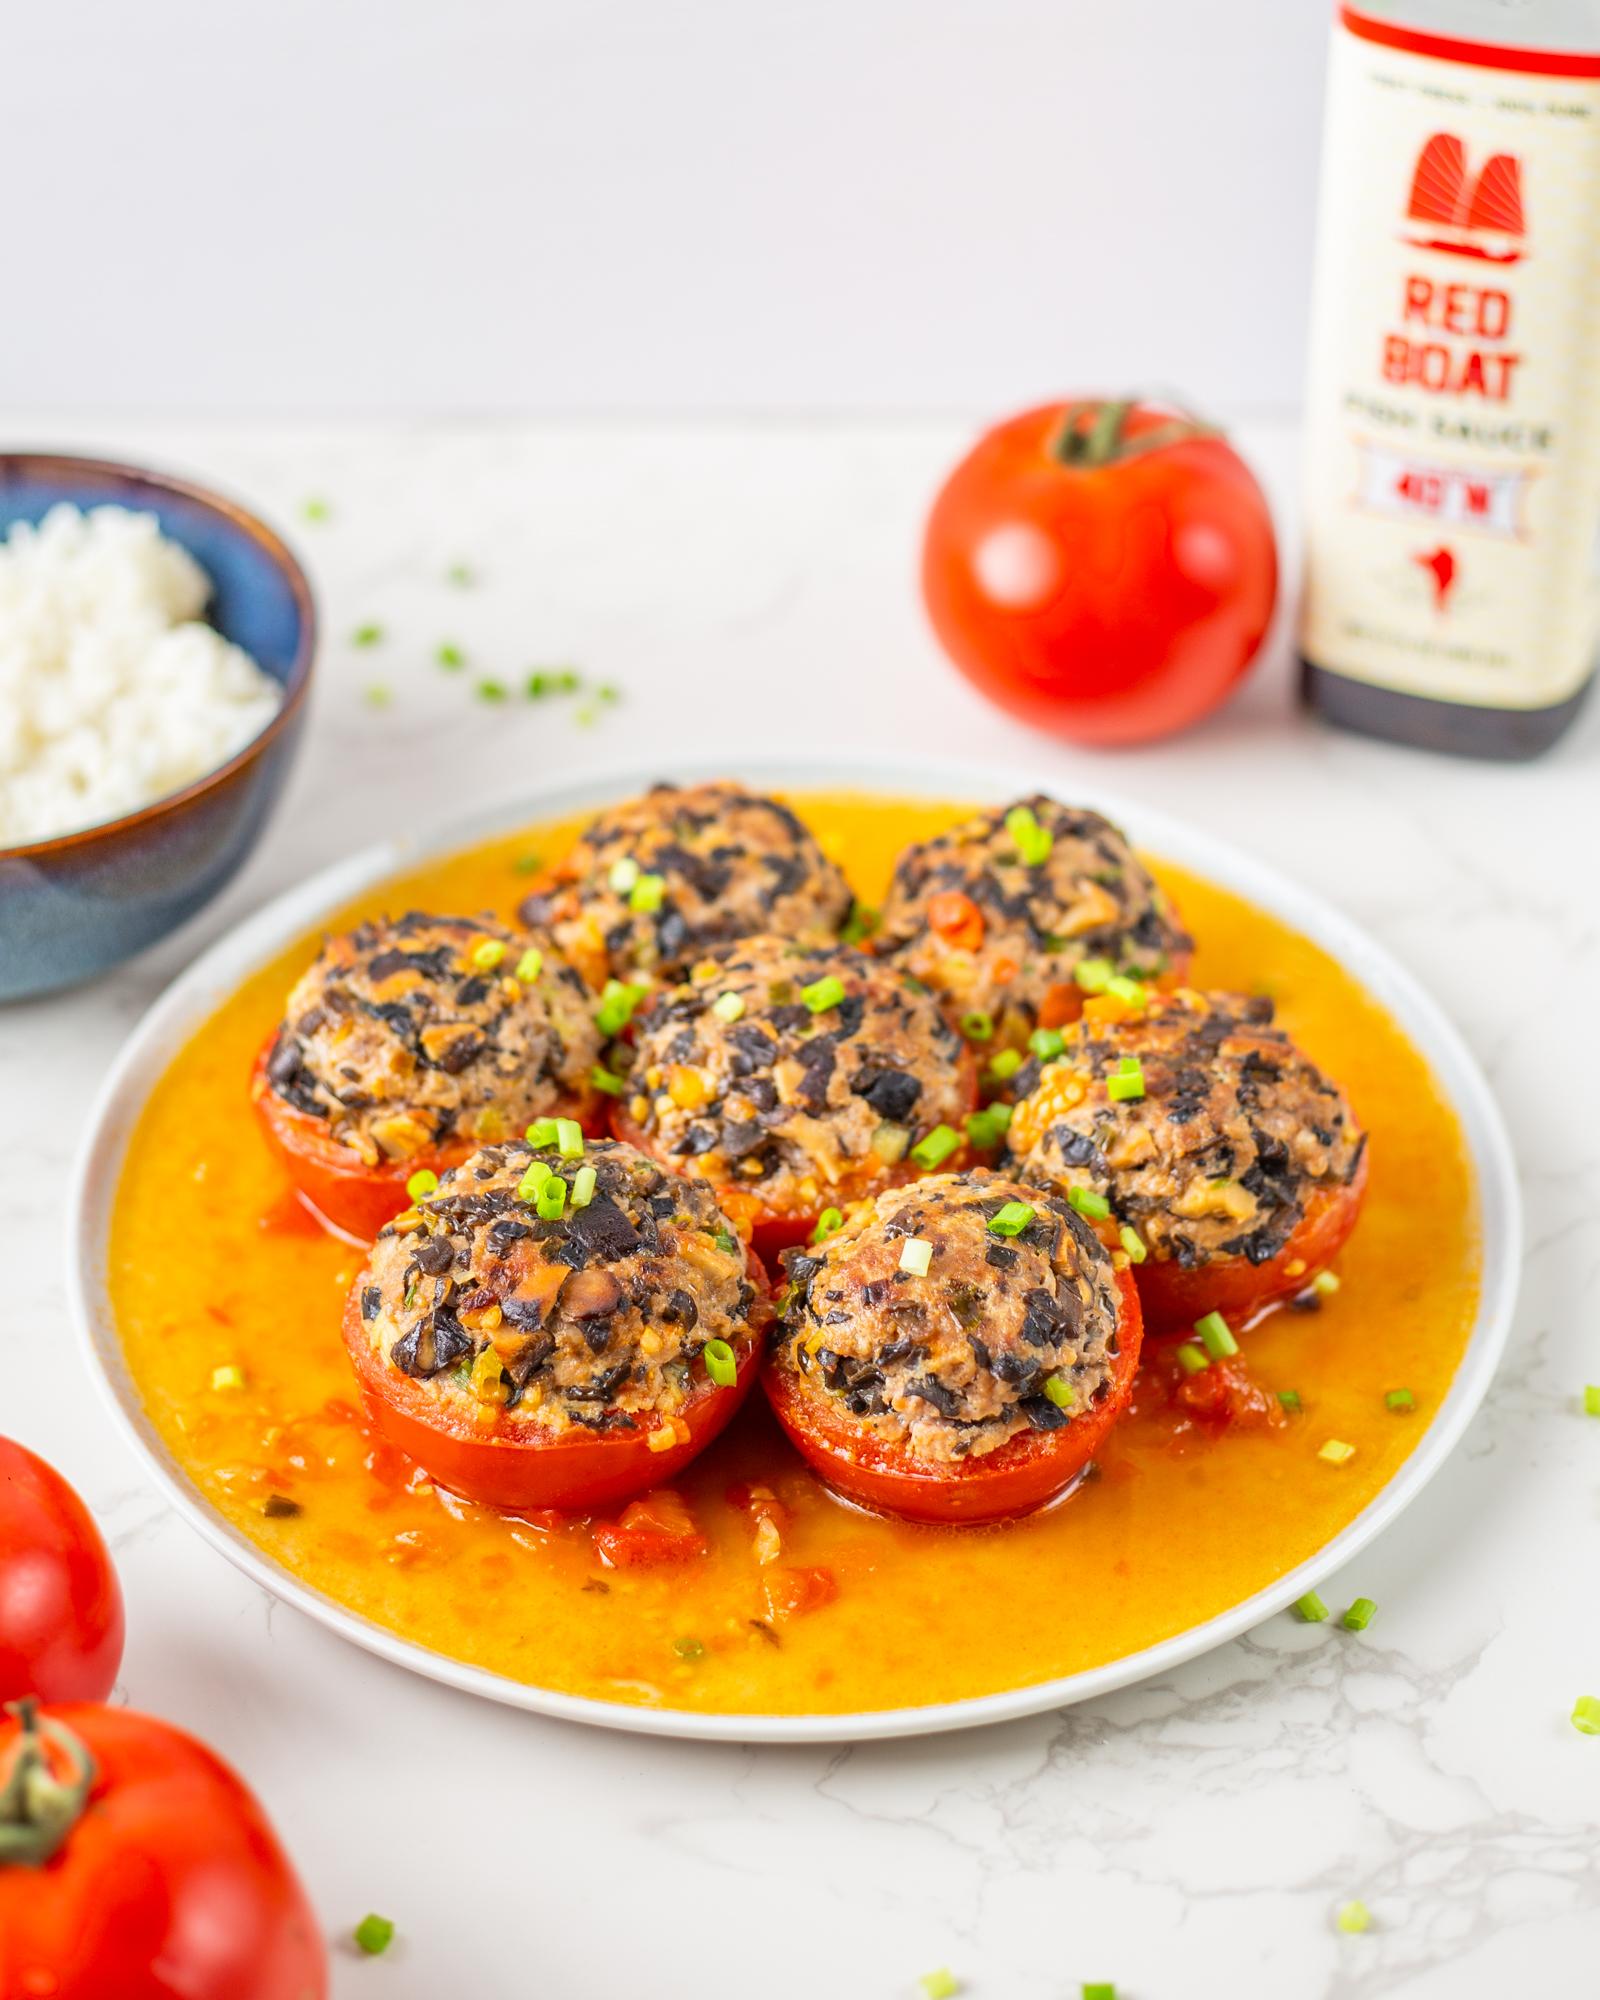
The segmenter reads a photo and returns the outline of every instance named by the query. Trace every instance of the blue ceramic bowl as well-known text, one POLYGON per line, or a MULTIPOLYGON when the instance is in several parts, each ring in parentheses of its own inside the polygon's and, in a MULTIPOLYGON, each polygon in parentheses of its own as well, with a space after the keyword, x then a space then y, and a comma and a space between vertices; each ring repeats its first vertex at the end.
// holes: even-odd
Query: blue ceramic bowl
POLYGON ((92 978, 156 941, 208 902, 236 872, 257 839, 283 786, 303 725, 315 643, 315 610, 306 576, 283 542, 257 518, 227 500, 180 480, 125 465, 56 454, 0 453, 0 536, 19 520, 37 521, 60 501, 86 508, 111 503, 156 514, 164 534, 187 548, 213 582, 209 620, 285 687, 281 708, 266 728, 227 763, 183 789, 120 819, 20 847, 0 848, 0 1001, 21 998, 92 978))

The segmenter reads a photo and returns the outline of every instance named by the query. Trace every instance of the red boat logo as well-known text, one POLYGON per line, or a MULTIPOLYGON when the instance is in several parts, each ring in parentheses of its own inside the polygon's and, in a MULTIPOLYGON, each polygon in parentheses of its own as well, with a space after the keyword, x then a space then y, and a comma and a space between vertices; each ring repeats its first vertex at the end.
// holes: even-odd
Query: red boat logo
POLYGON ((1432 134, 1421 148, 1414 168, 1406 214, 1409 223, 1422 225, 1427 234, 1405 234, 1403 239, 1412 245, 1499 264, 1516 263, 1524 254, 1525 227, 1519 158, 1506 152, 1491 155, 1475 177, 1469 173, 1465 144, 1454 134, 1440 132, 1432 134))

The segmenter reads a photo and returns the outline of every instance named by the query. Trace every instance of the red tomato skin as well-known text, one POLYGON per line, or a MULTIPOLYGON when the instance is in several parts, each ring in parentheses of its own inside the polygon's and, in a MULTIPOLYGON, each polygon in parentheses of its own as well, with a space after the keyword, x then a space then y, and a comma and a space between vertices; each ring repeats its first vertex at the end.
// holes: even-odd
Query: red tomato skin
POLYGON ((31 1693, 46 1702, 100 1700, 110 1693, 121 1661, 125 1635, 123 1600, 115 1568, 95 1522, 75 1490, 51 1466, 18 1443, 0 1437, 0 1705, 31 1693))
POLYGON ((1236 1329, 1267 1308, 1303 1291, 1317 1272, 1327 1267, 1348 1239, 1358 1220, 1367 1186, 1367 1157, 1364 1151, 1354 1179, 1341 1187, 1315 1189, 1301 1219, 1275 1258, 1256 1266, 1241 1256, 1216 1258, 1189 1271, 1170 1260, 1151 1257, 1134 1269, 1148 1336, 1155 1338, 1191 1331, 1198 1318, 1217 1310, 1236 1329), (1299 1266, 1291 1276, 1288 1266, 1299 1266))
POLYGON ((1059 1432, 1021 1432, 981 1459, 942 1464, 919 1460, 905 1445, 889 1444, 867 1434, 801 1379, 781 1348, 773 1354, 763 1375, 763 1385, 776 1417, 795 1448, 824 1483, 846 1499, 875 1512, 929 1524, 974 1525, 1032 1513, 1065 1491, 1082 1471, 1129 1402, 1143 1337, 1138 1293, 1126 1271, 1116 1274, 1119 1299, 1119 1347, 1108 1392, 1103 1402, 1059 1432))
MULTIPOLYGON (((1051 452, 1067 406, 1053 403, 1027 411, 989 430, 953 470, 934 502, 925 533, 921 581, 935 634, 960 670, 993 701, 1033 725, 1075 742, 1106 747, 1141 742, 1188 727, 1223 701, 1253 662, 1269 629, 1277 590, 1277 555, 1270 511, 1253 473, 1222 438, 1202 434, 1098 466, 1064 465, 1051 452)), ((1169 412, 1136 404, 1123 430, 1131 441, 1171 420, 1169 412)))
MULTIPOLYGON (((0 1864, 0 2000, 325 2000, 328 1984, 325 1946, 306 1894, 258 1802, 235 1774, 202 1743, 154 1718, 93 1703, 68 1703, 44 1711, 85 1743, 98 1769, 87 1809, 43 1869, 0 1864)), ((14 1718, 0 1716, 0 1765, 7 1761, 19 1727, 14 1718)))
MULTIPOLYGON (((440 1407, 426 1387, 375 1355, 359 1313, 360 1276, 346 1299, 342 1329, 370 1422, 384 1439, 422 1467, 440 1485, 466 1499, 511 1513, 541 1509, 585 1513, 612 1506, 668 1481, 691 1462, 724 1429, 753 1389, 760 1367, 763 1339, 760 1330, 750 1329, 736 1345, 736 1381, 725 1390, 707 1382, 694 1391, 679 1414, 691 1435, 659 1452, 649 1449, 646 1431, 600 1434, 575 1430, 530 1440, 522 1427, 500 1414, 490 1427, 468 1426, 440 1407)), ((752 1255, 748 1276, 760 1295, 768 1290, 767 1274, 752 1255)))
MULTIPOLYGON (((847 1177, 829 1189, 820 1205, 797 1213, 760 1204, 757 1191, 747 1183, 716 1187, 719 1194, 735 1193, 742 1202, 754 1199, 751 1243, 760 1257, 772 1264, 781 1251, 807 1242, 824 1207, 845 1209, 848 1205, 918 1178, 920 1170, 908 1159, 894 1165, 878 1164, 847 1177)), ((682 1172, 682 1163, 665 1152, 658 1139, 639 1128, 620 1101, 614 1101, 610 1120, 612 1136, 639 1149, 669 1171, 682 1172)), ((958 1084, 964 1119, 965 1115, 977 1109, 980 1093, 977 1060, 969 1045, 960 1054, 958 1084)), ((938 1171, 955 1173, 974 1163, 972 1151, 963 1139, 962 1146, 938 1171)))

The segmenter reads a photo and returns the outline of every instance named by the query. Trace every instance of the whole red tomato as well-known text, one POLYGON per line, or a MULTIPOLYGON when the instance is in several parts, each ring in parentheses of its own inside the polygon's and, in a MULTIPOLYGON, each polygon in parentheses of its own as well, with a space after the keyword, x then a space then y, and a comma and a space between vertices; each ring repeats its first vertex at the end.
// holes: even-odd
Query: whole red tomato
POLYGON ((303 1889, 257 1801, 228 1767, 196 1740, 150 1717, 91 1703, 61 1705, 40 1717, 29 1700, 0 1722, 0 2000, 324 2000, 327 1990, 326 1951, 303 1889))
POLYGON ((922 588, 935 631, 957 665, 984 693, 1023 719, 1078 742, 1109 745, 1141 741, 1184 728, 1217 705, 1249 667, 1269 626, 1276 591, 1277 561, 1270 512, 1253 474, 1221 436, 1157 405, 1109 402, 1047 405, 989 430, 951 474, 932 507, 924 543, 922 588))
POLYGON ((19 1444, 0 1437, 0 1703, 32 1693, 47 1701, 99 1700, 110 1692, 121 1660, 124 1638, 123 1604, 115 1570, 96 1525, 75 1490, 45 1462, 19 1444))

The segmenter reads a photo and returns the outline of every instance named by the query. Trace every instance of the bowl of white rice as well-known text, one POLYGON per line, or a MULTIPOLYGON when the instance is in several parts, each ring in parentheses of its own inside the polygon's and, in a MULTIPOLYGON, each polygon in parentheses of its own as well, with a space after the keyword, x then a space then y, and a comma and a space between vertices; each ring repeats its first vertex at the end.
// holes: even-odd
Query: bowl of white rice
POLYGON ((280 538, 243 508, 188 483, 131 467, 57 455, 0 453, 0 1001, 28 996, 92 977, 162 937, 214 896, 246 857, 283 785, 302 722, 315 642, 315 614, 305 573, 280 538))

